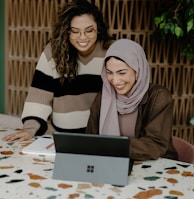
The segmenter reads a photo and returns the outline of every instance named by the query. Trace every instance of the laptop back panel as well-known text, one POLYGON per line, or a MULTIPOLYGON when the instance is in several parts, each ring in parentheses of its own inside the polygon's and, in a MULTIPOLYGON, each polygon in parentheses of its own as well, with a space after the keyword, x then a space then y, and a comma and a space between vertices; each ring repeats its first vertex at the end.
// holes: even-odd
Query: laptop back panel
POLYGON ((127 137, 111 136, 94 135, 86 134, 62 133, 55 132, 54 135, 55 146, 56 150, 55 163, 53 173, 53 177, 54 179, 86 182, 97 183, 112 184, 121 186, 125 186, 128 182, 129 156, 129 141, 127 137))

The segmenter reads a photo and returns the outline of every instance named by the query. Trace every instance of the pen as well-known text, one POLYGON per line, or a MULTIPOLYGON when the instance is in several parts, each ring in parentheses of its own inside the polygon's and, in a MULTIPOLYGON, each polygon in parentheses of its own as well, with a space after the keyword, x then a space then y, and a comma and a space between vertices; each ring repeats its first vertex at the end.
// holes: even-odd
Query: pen
POLYGON ((47 149, 51 148, 54 144, 54 142, 46 146, 46 150, 47 149))

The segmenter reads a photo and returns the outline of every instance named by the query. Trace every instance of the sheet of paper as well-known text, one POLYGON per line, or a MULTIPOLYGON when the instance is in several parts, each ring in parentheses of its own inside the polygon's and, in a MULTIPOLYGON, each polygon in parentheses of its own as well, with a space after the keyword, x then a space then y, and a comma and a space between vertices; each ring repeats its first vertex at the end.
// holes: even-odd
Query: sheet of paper
POLYGON ((55 153, 55 148, 54 141, 52 137, 38 137, 37 139, 27 146, 22 149, 22 152, 25 154, 29 154, 46 155, 55 155, 56 151, 55 153))

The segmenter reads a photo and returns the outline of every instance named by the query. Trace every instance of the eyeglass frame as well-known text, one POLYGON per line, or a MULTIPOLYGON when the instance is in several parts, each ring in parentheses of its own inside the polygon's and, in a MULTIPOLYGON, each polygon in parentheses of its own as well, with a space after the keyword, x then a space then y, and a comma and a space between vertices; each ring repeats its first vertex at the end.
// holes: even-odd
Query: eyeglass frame
POLYGON ((81 37, 82 33, 89 39, 91 39, 95 37, 96 36, 90 37, 87 36, 87 31, 92 31, 92 33, 94 33, 98 31, 92 26, 93 27, 88 27, 84 29, 86 30, 80 30, 79 28, 71 27, 71 28, 68 32, 71 37, 75 39, 77 39, 81 37), (71 29, 77 29, 75 31, 77 32, 72 32, 73 30, 71 29), (76 33, 78 35, 75 35, 76 33), (73 33, 74 35, 72 35, 73 33))

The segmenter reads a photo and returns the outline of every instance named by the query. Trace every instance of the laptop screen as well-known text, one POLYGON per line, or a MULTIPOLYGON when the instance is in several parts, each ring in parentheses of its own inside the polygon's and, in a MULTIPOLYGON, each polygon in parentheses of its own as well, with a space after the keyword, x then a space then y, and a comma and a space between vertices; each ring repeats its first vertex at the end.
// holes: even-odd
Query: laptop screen
POLYGON ((120 136, 114 136, 87 134, 72 133, 64 132, 55 132, 53 135, 55 144, 56 152, 63 153, 79 154, 94 155, 104 156, 123 157, 129 157, 129 141, 128 137, 120 136))

